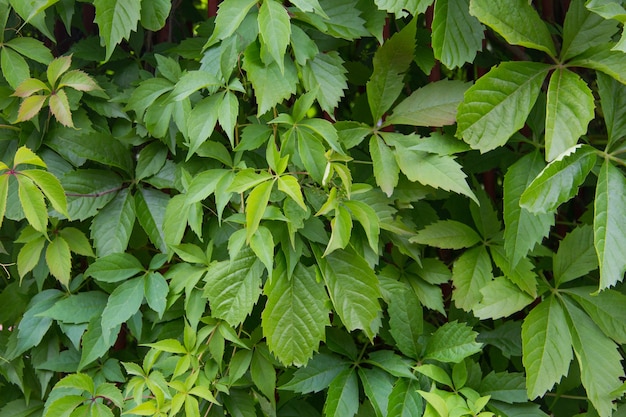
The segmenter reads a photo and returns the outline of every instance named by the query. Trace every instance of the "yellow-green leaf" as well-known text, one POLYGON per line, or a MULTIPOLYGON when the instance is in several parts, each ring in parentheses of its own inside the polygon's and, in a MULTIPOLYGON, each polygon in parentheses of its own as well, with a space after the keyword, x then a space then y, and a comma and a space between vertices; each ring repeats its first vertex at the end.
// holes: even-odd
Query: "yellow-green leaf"
POLYGON ((22 175, 18 175, 18 193, 20 202, 26 218, 32 227, 43 234, 45 235, 48 221, 48 214, 46 205, 44 199, 44 195, 31 179, 22 175))
POLYGON ((68 288, 71 277, 71 255, 69 245, 62 237, 59 236, 50 242, 46 250, 45 259, 46 257, 46 262, 51 273, 58 281, 66 287, 68 288))
POLYGON ((48 97, 43 95, 36 95, 25 98, 20 105, 18 112, 18 116, 15 123, 26 121, 31 119, 37 115, 48 97))
POLYGON ((254 188, 250 193, 246 201, 246 240, 249 242, 252 236, 256 231, 262 218, 268 203, 269 199, 274 183, 274 181, 265 181, 254 188))
POLYGON ((65 126, 70 127, 74 127, 70 108, 68 99, 65 91, 61 89, 55 92, 57 93, 51 95, 49 104, 50 110, 55 117, 59 122, 65 126))

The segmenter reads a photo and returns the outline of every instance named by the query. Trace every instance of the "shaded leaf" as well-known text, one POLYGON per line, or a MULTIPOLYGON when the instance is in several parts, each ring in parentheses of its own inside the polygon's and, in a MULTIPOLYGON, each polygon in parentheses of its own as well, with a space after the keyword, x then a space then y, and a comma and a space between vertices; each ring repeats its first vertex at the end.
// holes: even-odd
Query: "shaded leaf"
POLYGON ((423 229, 419 230, 415 236, 411 237, 410 242, 417 243, 447 249, 459 249, 473 246, 481 240, 480 236, 471 228, 463 223, 453 220, 442 220, 427 226, 423 229))

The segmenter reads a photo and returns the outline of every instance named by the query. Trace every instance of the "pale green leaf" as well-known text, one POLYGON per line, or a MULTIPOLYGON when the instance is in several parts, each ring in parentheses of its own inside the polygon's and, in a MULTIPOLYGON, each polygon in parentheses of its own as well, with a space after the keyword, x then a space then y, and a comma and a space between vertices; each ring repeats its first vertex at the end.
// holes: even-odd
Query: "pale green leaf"
POLYGON ((504 277, 499 277, 494 280, 489 282, 479 290, 482 296, 481 300, 473 306, 472 310, 475 316, 483 320, 490 319, 494 320, 500 318, 507 317, 522 310, 526 306, 533 302, 535 298, 524 292, 510 280, 504 277))
POLYGON ((626 84, 626 68, 623 64, 626 54, 620 51, 612 51, 613 43, 608 43, 592 47, 578 55, 567 64, 567 65, 584 67, 596 70, 604 73, 614 78, 623 84, 626 84))
POLYGON ((484 28, 477 19, 469 14, 469 0, 454 1, 444 0, 436 0, 432 25, 432 42, 435 58, 439 60, 447 67, 451 69, 461 66, 467 62, 473 62, 477 52, 482 48, 482 41, 484 37, 484 28))
POLYGON ((48 66, 46 73, 48 81, 51 87, 55 87, 55 85, 60 76, 67 71, 68 71, 71 65, 71 55, 56 57, 48 66))
POLYGON ((41 109, 48 98, 48 96, 42 95, 36 95, 25 98, 20 105, 17 118, 16 123, 29 120, 38 115, 41 109))
POLYGON ((128 253, 116 253, 100 257, 93 263, 89 267, 85 272, 85 276, 91 276, 100 281, 110 283, 120 282, 132 277, 145 270, 143 266, 138 259, 128 253))
POLYGON ((387 110, 392 106, 404 86, 403 80, 404 74, 408 69, 413 57, 415 46, 416 25, 415 21, 411 21, 401 31, 396 33, 379 48, 377 49, 373 59, 373 72, 366 86, 368 102, 375 124, 379 121, 387 110))
MULTIPOLYGON (((448 373, 444 369, 437 365, 431 364, 423 364, 415 366, 415 370, 421 374, 426 376, 434 381, 449 387, 454 387, 454 383, 448 373)), ((463 367, 464 362, 458 363, 463 367)), ((454 369, 458 368, 455 364, 454 369)))
POLYGON ((20 36, 12 39, 5 43, 5 45, 10 47, 22 55, 37 62, 47 65, 54 59, 49 48, 45 46, 43 42, 37 39, 27 36, 20 36))
POLYGON ((422 307, 413 289, 408 284, 404 284, 389 292, 388 299, 384 300, 388 303, 388 309, 390 332, 397 344, 398 349, 405 355, 418 360, 420 353, 420 347, 418 340, 423 332, 423 314, 422 307))
POLYGON ((420 383, 414 380, 403 378, 398 378, 389 397, 387 416, 392 417, 422 417, 423 402, 422 398, 417 391, 420 387, 420 383))
POLYGON ((263 265, 252 250, 244 249, 233 259, 212 264, 208 269, 205 279, 207 283, 204 290, 204 296, 208 298, 211 311, 213 316, 224 320, 232 326, 237 326, 248 316, 261 294, 261 276, 263 272, 263 265))
POLYGON ((296 68, 290 57, 286 55, 284 58, 284 71, 281 71, 281 67, 275 62, 264 65, 260 57, 260 52, 258 44, 252 43, 246 50, 244 54, 243 67, 246 71, 254 89, 255 96, 258 104, 257 114, 260 115, 264 114, 274 106, 287 99, 296 92, 296 86, 298 78, 296 68))
POLYGON ((59 80, 59 84, 56 88, 58 89, 64 87, 70 87, 78 91, 83 91, 87 92, 95 90, 99 90, 100 88, 93 78, 88 75, 84 72, 80 70, 71 70, 71 71, 64 73, 59 80))
POLYGON ((349 211, 345 207, 340 205, 335 210, 335 216, 331 221, 331 230, 332 228, 331 236, 323 256, 327 256, 334 251, 339 249, 343 249, 348 245, 350 238, 353 225, 352 219, 349 211))
POLYGON ((564 239, 560 242, 558 250, 553 259, 553 271, 555 282, 557 286, 587 274, 592 271, 598 268, 598 258, 594 249, 593 242, 593 229, 591 225, 583 225, 576 228, 566 235, 564 239))
POLYGON ((90 227, 91 234, 98 257, 102 257, 114 253, 119 253, 125 251, 128 245, 135 220, 135 201, 128 189, 120 191, 111 202, 110 202, 94 217, 90 227))
POLYGON ((144 298, 144 280, 139 277, 125 281, 115 288, 109 297, 107 304, 102 314, 101 324, 103 337, 107 340, 112 329, 130 319, 139 309, 144 298))
POLYGON ((337 130, 335 128, 333 124, 326 120, 318 118, 303 119, 298 124, 299 127, 309 130, 328 143, 328 144, 336 153, 343 154, 345 153, 339 142, 337 130))
POLYGON ((250 10, 257 2, 256 0, 226 0, 221 2, 220 2, 215 24, 215 28, 210 39, 205 46, 205 48, 215 43, 219 40, 225 39, 231 36, 239 27, 250 10))
POLYGON ((581 381, 592 404, 601 417, 612 417, 614 408, 613 401, 622 394, 614 394, 622 385, 621 381, 624 377, 624 371, 621 363, 622 357, 613 341, 606 337, 587 315, 566 299, 565 305, 570 321, 573 348, 578 362, 581 374, 581 381))
POLYGON ((23 57, 12 49, 6 47, 2 47, 0 53, 0 65, 2 69, 2 74, 11 87, 15 89, 30 76, 30 70, 27 63, 23 57))
POLYGON ((303 209, 306 211, 307 207, 304 201, 301 188, 297 178, 291 175, 284 175, 279 177, 277 181, 278 189, 286 194, 303 209))
POLYGON ((357 413, 359 406, 359 394, 357 374, 356 369, 348 369, 343 371, 330 383, 327 394, 326 401, 324 405, 324 415, 330 417, 352 417, 357 413))
POLYGON ((329 51, 324 53, 318 53, 313 58, 308 60, 302 69, 302 81, 305 88, 309 91, 317 89, 316 98, 322 110, 328 113, 332 116, 334 110, 337 106, 344 95, 344 91, 348 88, 346 75, 347 71, 343 65, 344 62, 337 51, 329 51))
POLYGON ((68 99, 66 94, 63 89, 59 89, 55 93, 50 95, 49 101, 49 105, 50 111, 59 122, 63 125, 67 127, 74 127, 72 116, 68 99))
POLYGON ((407 11, 414 16, 425 12, 428 7, 433 3, 433 0, 374 0, 378 8, 395 14, 399 17, 405 17, 407 11))
POLYGON ((246 200, 246 241, 249 242, 252 236, 256 231, 268 205, 271 192, 275 181, 270 180, 261 183, 252 190, 246 200))
POLYGON ((141 187, 135 195, 135 209, 137 220, 148 236, 151 242, 162 252, 167 252, 167 247, 165 243, 163 229, 162 227, 167 205, 170 198, 167 194, 155 189, 141 187))
POLYGON ((566 60, 572 58, 590 48, 599 44, 604 44, 610 42, 612 37, 618 30, 617 22, 605 19, 595 13, 590 12, 584 0, 575 0, 571 2, 566 15, 563 27, 563 43, 560 54, 561 59, 566 60))
POLYGON ((395 154, 397 162, 402 172, 406 175, 409 180, 433 187, 462 194, 469 197, 473 200, 478 203, 477 199, 467 183, 466 179, 466 175, 462 170, 460 165, 450 156, 433 154, 428 152, 396 147, 395 154))
MULTIPOLYGON (((431 391, 429 392, 422 390, 417 390, 418 393, 425 399, 427 403, 425 413, 426 415, 449 416, 449 410, 446 399, 446 392, 441 390, 437 389, 435 385, 431 385, 431 391)), ((460 406, 463 407, 464 405, 460 406)))
POLYGON ((483 296, 480 290, 486 286, 493 278, 492 267, 490 258, 485 247, 483 245, 469 249, 456 259, 453 266, 452 279, 454 290, 452 294, 452 299, 457 307, 467 311, 472 310, 483 296))
POLYGON ((269 274, 272 270, 274 259, 274 241, 271 230, 261 225, 250 238, 250 248, 254 251, 257 256, 263 263, 269 274))
POLYGON ((172 3, 168 0, 142 0, 140 13, 141 25, 145 28, 152 31, 157 31, 164 27, 169 16, 172 3))
POLYGON ((572 198, 577 193, 578 189, 594 166, 596 161, 595 149, 587 145, 577 145, 563 153, 542 170, 521 195, 520 200, 520 205, 532 213, 549 213, 554 211, 558 206, 572 198))
POLYGON ((474 332, 471 327, 463 323, 460 323, 456 322, 449 322, 438 328, 428 341, 424 356, 425 358, 437 360, 443 362, 450 362, 457 363, 461 361, 465 358, 481 351, 482 344, 476 342, 476 337, 478 333, 474 332))
POLYGON ((626 340, 626 296, 615 290, 606 290, 602 291, 597 294, 591 294, 597 289, 593 287, 578 287, 562 290, 574 299, 585 311, 594 322, 603 332, 608 337, 623 345, 626 340))
POLYGON ((20 250, 17 257, 17 268, 20 279, 23 279, 26 274, 35 268, 35 267, 39 262, 41 258, 41 253, 44 247, 46 240, 44 236, 39 236, 38 238, 31 240, 25 244, 20 250))
POLYGON ((556 217, 551 213, 531 213, 520 205, 520 197, 533 180, 545 166, 542 156, 539 152, 535 152, 526 155, 510 166, 504 177, 504 212, 503 216, 505 225, 504 244, 506 254, 510 261, 511 267, 515 267, 522 258, 548 235, 556 217))
POLYGON ((551 75, 548 89, 545 136, 546 148, 546 160, 551 161, 559 155, 576 144, 581 136, 586 133, 588 124, 594 117, 594 111, 595 107, 594 98, 588 86, 578 75, 567 69, 556 69, 551 75))
POLYGON ((50 404, 46 407, 44 416, 49 417, 63 417, 70 416, 77 407, 81 404, 86 401, 85 397, 78 395, 64 395, 50 402, 50 404))
POLYGON ((457 108, 462 101, 465 91, 469 88, 470 84, 457 80, 444 80, 431 83, 414 91, 411 95, 394 107, 393 112, 385 121, 384 125, 402 124, 416 126, 441 126, 453 124, 456 119, 457 108))
POLYGON ((557 55, 554 43, 548 28, 532 5, 526 0, 470 0, 470 14, 477 17, 480 21, 504 37, 508 43, 540 50, 545 52, 554 57, 557 55))
POLYGON ((365 232, 370 246, 373 251, 378 252, 379 246, 380 222, 377 214, 375 210, 365 203, 357 200, 352 200, 348 201, 344 201, 343 205, 350 210, 351 215, 360 223, 365 232))
POLYGON ((226 133, 229 139, 232 148, 235 148, 235 135, 234 130, 237 123, 237 119, 239 111, 239 101, 234 93, 227 91, 224 95, 218 110, 218 119, 222 128, 226 133))
POLYGON ((314 268, 298 264, 289 279, 284 262, 279 262, 270 280, 265 285, 264 292, 268 298, 265 308, 262 314, 262 323, 263 331, 270 349, 283 364, 301 366, 307 363, 320 344, 325 338, 325 327, 330 325, 329 316, 328 297, 322 283, 318 281, 314 268))
POLYGON ((375 336, 381 324, 381 307, 378 299, 381 297, 378 281, 372 269, 362 257, 349 251, 339 250, 328 255, 324 258, 318 257, 318 262, 331 299, 334 307, 345 326, 350 331, 361 328, 370 340, 375 336))
POLYGON ((626 215, 626 179, 623 173, 608 160, 605 160, 600 170, 596 191, 594 211, 594 244, 598 258, 600 270, 600 276, 599 291, 612 286, 623 280, 626 267, 626 258, 623 254, 623 249, 626 245, 626 226, 623 220, 626 215))
POLYGON ((106 49, 106 61, 110 58, 116 45, 124 39, 129 39, 131 31, 135 31, 139 20, 142 0, 94 0, 93 3, 96 9, 95 22, 98 25, 101 43, 106 49))
POLYGON ((397 186, 399 178, 399 171, 400 169, 395 159, 394 153, 379 136, 374 135, 370 138, 369 149, 373 164, 374 175, 376 180, 376 183, 385 194, 389 197, 393 194, 394 188, 397 186))
POLYGON ((555 297, 551 296, 533 309, 524 320, 522 327, 522 333, 523 363, 526 370, 526 385, 528 396, 531 400, 542 395, 549 390, 567 374, 572 358, 571 343, 572 339, 564 311, 560 303, 555 297))
POLYGON ((62 284, 66 287, 69 287, 69 283, 71 278, 71 255, 69 246, 65 240, 62 237, 58 236, 49 243, 46 250, 45 259, 51 274, 62 284))
POLYGON ((68 216, 67 207, 67 203, 65 193, 58 179, 52 174, 46 171, 35 169, 30 170, 25 170, 21 171, 21 174, 26 176, 32 180, 41 190, 50 202, 55 210, 67 216, 68 216))
POLYGON ((22 83, 18 85, 13 94, 15 96, 25 98, 43 90, 43 91, 48 92, 50 91, 49 86, 40 80, 32 78, 26 78, 22 83))
POLYGON ((48 222, 48 214, 46 205, 44 199, 44 195, 31 179, 25 176, 17 176, 18 184, 18 193, 20 202, 26 218, 29 224, 36 230, 44 234, 45 234, 48 222))
POLYGON ((306 394, 312 392, 318 392, 328 387, 334 378, 349 367, 350 363, 345 359, 326 353, 321 353, 316 355, 307 363, 305 367, 300 368, 293 374, 293 378, 288 382, 280 387, 280 389, 288 390, 306 394))
POLYGON ((446 249, 458 249, 470 247, 481 241, 481 239, 477 232, 463 223, 452 220, 443 220, 433 223, 418 231, 417 234, 410 239, 411 242, 446 249))
POLYGON ((509 259, 508 259, 502 246, 494 245, 490 247, 491 254, 495 264, 501 270, 505 277, 515 284, 523 291, 533 297, 537 297, 537 274, 533 271, 536 265, 528 258, 522 258, 514 268, 509 259))
POLYGON ((31 150, 25 146, 21 146, 15 153, 13 165, 16 167, 21 164, 25 164, 36 165, 44 168, 48 168, 47 167, 44 161, 37 155, 31 150))
POLYGON ((282 3, 275 0, 268 0, 263 2, 259 10, 258 18, 259 34, 262 44, 268 51, 281 70, 284 71, 284 58, 287 47, 290 41, 291 30, 290 19, 289 15, 282 3))
POLYGON ((462 138, 473 148, 479 150, 483 153, 505 144, 512 135, 522 128, 539 94, 542 84, 551 66, 542 63, 530 62, 504 62, 491 70, 466 91, 464 101, 460 104, 457 114, 457 136, 462 138))

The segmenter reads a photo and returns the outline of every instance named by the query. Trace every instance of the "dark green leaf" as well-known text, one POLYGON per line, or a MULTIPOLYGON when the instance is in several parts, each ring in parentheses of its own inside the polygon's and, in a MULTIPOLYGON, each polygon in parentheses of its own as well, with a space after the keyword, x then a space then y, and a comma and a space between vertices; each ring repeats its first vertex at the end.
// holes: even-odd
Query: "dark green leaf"
POLYGON ((287 383, 281 386, 280 389, 293 391, 303 393, 318 392, 327 388, 330 384, 342 371, 347 370, 351 363, 336 356, 324 353, 316 354, 306 365, 295 372, 293 378, 287 383))
POLYGON ((435 3, 434 16, 432 24, 432 41, 435 57, 449 68, 459 67, 468 62, 473 62, 477 52, 482 48, 482 41, 484 37, 484 29, 478 20, 469 13, 470 0, 455 1, 439 0, 435 3))
POLYGON ((355 369, 346 369, 340 373, 329 385, 327 397, 324 407, 324 415, 330 417, 352 417, 357 413, 359 406, 358 384, 357 373, 355 369))

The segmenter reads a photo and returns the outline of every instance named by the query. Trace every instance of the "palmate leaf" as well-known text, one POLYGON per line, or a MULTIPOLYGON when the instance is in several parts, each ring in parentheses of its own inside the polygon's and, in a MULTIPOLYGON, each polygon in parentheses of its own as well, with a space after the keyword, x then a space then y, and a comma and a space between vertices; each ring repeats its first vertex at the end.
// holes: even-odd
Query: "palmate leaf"
POLYGON ((505 38, 508 43, 540 50, 549 53, 552 57, 556 57, 556 50, 547 25, 542 21, 537 12, 527 0, 470 0, 470 14, 477 17, 480 21, 490 27, 505 38))
POLYGON ((515 268, 518 262, 538 243, 547 236, 555 219, 553 213, 531 213, 520 205, 519 201, 522 194, 533 180, 545 166, 543 158, 539 152, 534 152, 523 157, 509 168, 504 177, 504 212, 503 216, 505 225, 504 244, 506 254, 510 261, 511 267, 515 268))
POLYGON ((626 243, 626 226, 623 220, 626 215, 626 179, 623 173, 607 159, 601 167, 597 185, 594 207, 594 244, 600 265, 600 278, 599 291, 612 286, 623 280, 626 267, 626 258, 623 254, 626 243))
POLYGON ((381 324, 381 307, 378 299, 381 297, 378 281, 372 269, 362 257, 355 253, 345 250, 338 250, 322 258, 316 251, 316 257, 332 302, 335 309, 344 324, 349 331, 360 329, 371 339, 375 336, 381 324))
POLYGON ((539 94, 543 82, 551 66, 545 64, 533 62, 504 62, 491 70, 466 91, 464 100, 458 108, 457 117, 458 126, 456 135, 461 138, 473 148, 479 150, 483 153, 505 144, 509 138, 523 126, 539 94))
POLYGON ((306 364, 325 337, 325 327, 330 325, 329 317, 328 298, 322 283, 317 281, 314 268, 298 264, 290 278, 288 277, 285 262, 277 262, 276 268, 273 272, 272 279, 267 282, 264 288, 264 292, 268 299, 262 315, 262 322, 263 332, 267 340, 268 347, 283 364, 301 366, 306 364))
POLYGON ((481 245, 470 249, 463 253, 454 263, 452 276, 452 280, 454 287, 452 298, 456 306, 466 311, 472 310, 477 303, 482 299, 483 295, 480 290, 492 281, 493 277, 491 261, 485 246, 481 245))
POLYGON ((377 50, 374 56, 373 63, 373 73, 366 85, 367 95, 368 101, 372 116, 375 122, 379 121, 383 115, 391 106, 397 98, 404 86, 403 80, 404 74, 408 69, 413 57, 415 46, 416 24, 414 20, 404 27, 401 31, 396 33, 377 50))
POLYGON ((141 16, 141 0, 94 0, 94 5, 96 9, 95 21, 98 26, 100 35, 101 42, 106 49, 106 61, 110 58, 116 45, 123 39, 128 39, 131 31, 136 30, 137 24, 141 16))
POLYGON ((393 112, 385 121, 384 125, 401 124, 416 126, 441 126, 453 124, 456 119, 456 113, 458 105, 462 102, 465 91, 469 88, 470 84, 456 80, 443 80, 428 84, 416 90, 408 97, 394 107, 393 112))
POLYGON ((546 213, 553 212, 561 204, 569 200, 576 194, 578 189, 596 163, 596 150, 588 145, 577 145, 563 153, 542 170, 521 195, 520 200, 520 205, 532 213, 546 213))
POLYGON ((204 296, 209 299, 211 311, 213 316, 224 320, 232 326, 237 326, 248 316, 261 294, 261 278, 264 268, 262 263, 251 249, 242 249, 234 259, 213 264, 208 269, 205 277, 206 285, 204 291, 204 296))
POLYGON ((586 390, 588 397, 596 410, 601 417, 609 417, 613 415, 614 406, 612 402, 621 394, 614 394, 622 385, 621 379, 625 376, 621 363, 622 358, 615 343, 603 334, 591 319, 582 311, 572 303, 565 299, 565 307, 568 315, 572 338, 572 343, 581 373, 581 381, 586 390))
POLYGON ((576 0, 571 2, 567 12, 563 28, 563 43, 560 54, 561 59, 565 60, 569 59, 590 48, 599 44, 604 44, 610 42, 613 35, 617 32, 618 28, 617 22, 605 19, 595 13, 593 13, 586 7, 584 0, 576 0))
POLYGON ((572 357, 571 340, 572 340, 566 317, 562 306, 554 296, 550 296, 533 309, 525 319, 522 326, 523 362, 527 374, 526 383, 528 398, 533 399, 542 395, 560 381, 561 377, 567 374, 572 357))
POLYGON ((435 57, 447 67, 451 69, 461 66, 465 63, 473 61, 477 52, 481 49, 484 36, 484 28, 477 19, 469 14, 469 0, 456 1, 444 0, 436 0, 432 25, 432 44, 435 57))
POLYGON ((289 45, 291 32, 290 18, 284 6, 276 0, 269 0, 263 2, 259 10, 258 18, 259 32, 261 41, 281 70, 284 71, 284 57, 287 46, 289 45))
POLYGON ((594 98, 587 84, 576 74, 565 68, 559 68, 552 73, 548 88, 545 136, 546 148, 546 160, 550 161, 577 143, 579 137, 586 133, 588 123, 593 119, 595 106, 594 98))

